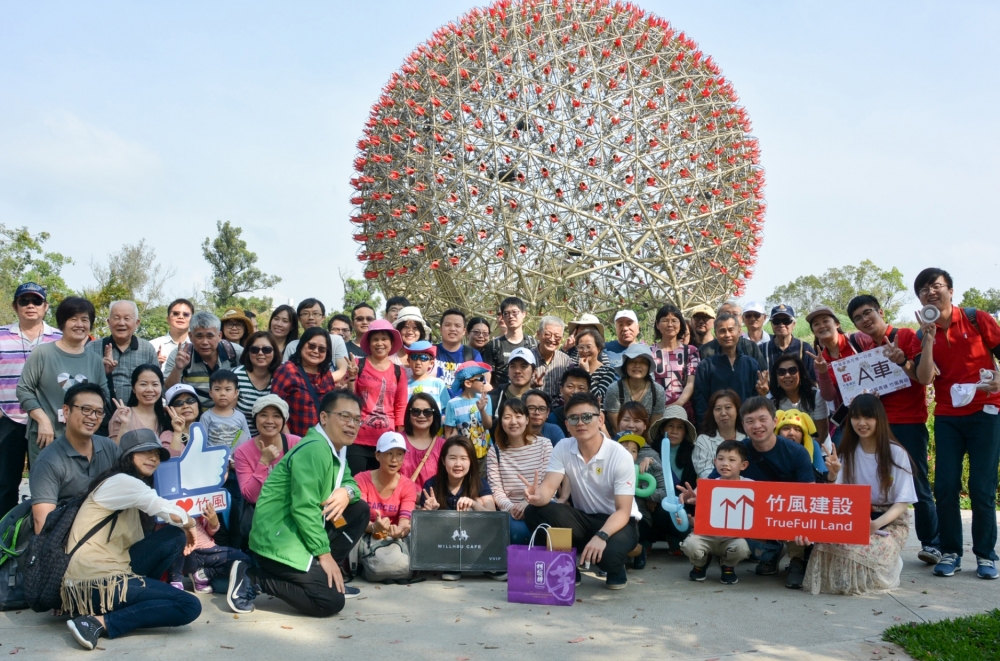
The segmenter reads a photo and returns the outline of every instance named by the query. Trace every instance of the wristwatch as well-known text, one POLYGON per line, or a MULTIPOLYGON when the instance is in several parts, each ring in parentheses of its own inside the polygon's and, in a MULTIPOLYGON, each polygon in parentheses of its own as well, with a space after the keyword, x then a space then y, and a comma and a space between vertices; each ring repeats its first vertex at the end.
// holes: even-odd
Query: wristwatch
POLYGON ((350 500, 353 500, 355 496, 355 492, 353 488, 349 485, 345 485, 343 488, 347 491, 350 500))
POLYGON ((604 541, 607 542, 609 541, 609 535, 605 532, 603 530, 599 530, 599 531, 595 533, 595 536, 604 541))

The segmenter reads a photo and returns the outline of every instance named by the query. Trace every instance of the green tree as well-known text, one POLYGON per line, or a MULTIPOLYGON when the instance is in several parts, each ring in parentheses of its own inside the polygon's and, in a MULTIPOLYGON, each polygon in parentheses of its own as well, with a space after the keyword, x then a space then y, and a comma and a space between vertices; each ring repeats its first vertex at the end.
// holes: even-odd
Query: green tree
POLYGON ((907 287, 903 281, 903 274, 895 267, 885 271, 868 259, 855 266, 828 269, 823 275, 802 276, 785 285, 777 287, 769 298, 769 306, 781 303, 789 304, 804 313, 818 305, 827 305, 844 314, 851 299, 859 294, 870 294, 878 299, 889 321, 895 321, 902 306, 909 298, 907 287))
MULTIPOLYGON (((339 275, 343 288, 343 307, 341 312, 350 316, 352 308, 357 304, 366 303, 370 305, 377 311, 381 310, 383 299, 377 290, 362 279, 352 277, 341 268, 339 275)), ((330 316, 339 312, 335 310, 330 312, 330 316)))
POLYGON ((281 281, 280 277, 267 275, 256 266, 258 256, 248 249, 245 241, 241 239, 242 229, 234 226, 228 221, 217 221, 218 236, 211 242, 207 237, 202 245, 203 253, 212 270, 212 289, 207 293, 211 298, 216 308, 221 309, 232 305, 238 296, 274 286, 281 281))
POLYGON ((964 292, 960 305, 960 307, 973 307, 991 313, 995 313, 1000 311, 1000 289, 996 288, 991 288, 985 292, 981 292, 975 288, 971 288, 964 292))
POLYGON ((7 324, 16 321, 16 316, 10 306, 16 288, 23 282, 34 281, 47 289, 50 306, 50 324, 56 307, 66 296, 73 294, 61 275, 62 267, 73 263, 72 259, 60 253, 44 251, 43 245, 51 236, 45 232, 32 235, 26 227, 10 228, 0 223, 0 295, 4 298, 0 303, 0 323, 7 324))

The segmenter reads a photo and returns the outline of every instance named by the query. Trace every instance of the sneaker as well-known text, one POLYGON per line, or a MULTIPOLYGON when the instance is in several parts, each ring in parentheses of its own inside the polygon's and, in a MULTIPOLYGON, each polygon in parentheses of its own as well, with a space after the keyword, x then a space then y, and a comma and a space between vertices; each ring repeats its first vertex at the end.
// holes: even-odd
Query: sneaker
POLYGON ((918 554, 918 559, 930 565, 936 565, 942 558, 942 552, 933 546, 924 546, 918 554))
POLYGON ((95 617, 88 615, 83 615, 67 621, 67 625, 74 637, 81 646, 87 650, 91 650, 95 649, 99 638, 105 633, 105 629, 95 617))
POLYGON ((632 568, 635 570, 641 570, 645 568, 647 561, 647 555, 645 547, 643 547, 641 553, 633 559, 632 564, 632 568))
POLYGON ((176 581, 170 581, 170 585, 181 591, 185 591, 185 589, 183 581, 178 580, 176 581))
POLYGON ((448 581, 456 581, 461 580, 462 576, 460 572, 443 572, 441 575, 441 580, 448 581))
POLYGON ((995 579, 1000 578, 1000 574, 997 569, 994 561, 986 558, 977 557, 977 577, 984 579, 995 579))
POLYGON ((707 569, 711 560, 710 556, 709 559, 704 566, 700 567, 695 566, 689 573, 689 579, 693 581, 703 581, 706 579, 707 569))
POLYGON ((778 563, 780 559, 777 553, 774 558, 769 560, 761 560, 757 565, 755 572, 757 576, 770 576, 778 574, 778 563))
POLYGON ((721 583, 730 585, 738 583, 738 577, 735 571, 735 567, 730 566, 720 565, 722 573, 720 581, 721 583))
POLYGON ((247 574, 246 563, 242 561, 237 560, 232 563, 226 596, 227 602, 233 612, 243 614, 254 612, 254 601, 257 595, 256 591, 252 586, 247 574))
POLYGON ((194 573, 189 575, 193 585, 195 593, 204 594, 210 594, 214 592, 211 584, 211 580, 205 574, 203 569, 199 569, 194 573))
POLYGON ((344 595, 345 599, 357 598, 361 592, 359 588, 353 587, 345 584, 345 591, 344 595))
POLYGON ((790 589, 801 589, 806 569, 806 562, 801 558, 792 558, 789 563, 785 586, 790 589))
POLYGON ((948 577, 952 576, 957 572, 961 571, 961 559, 956 553, 944 553, 941 560, 933 567, 933 573, 935 576, 948 577))
POLYGON ((628 582, 626 569, 625 570, 624 564, 619 570, 607 573, 606 588, 613 590, 617 590, 624 589, 627 585, 628 582))
POLYGON ((497 581, 503 582, 507 581, 507 572, 484 572, 487 576, 497 581))

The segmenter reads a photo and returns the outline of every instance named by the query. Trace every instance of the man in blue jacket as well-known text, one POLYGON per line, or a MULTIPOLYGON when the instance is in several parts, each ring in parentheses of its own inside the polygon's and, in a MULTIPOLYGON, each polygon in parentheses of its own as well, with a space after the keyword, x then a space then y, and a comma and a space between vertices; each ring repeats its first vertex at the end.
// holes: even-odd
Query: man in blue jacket
POLYGON ((741 335, 740 323, 736 317, 724 312, 715 321, 715 334, 721 352, 703 359, 696 370, 693 400, 697 425, 702 422, 708 408, 708 402, 712 394, 720 390, 731 389, 735 391, 743 402, 757 394, 766 394, 767 376, 755 359, 743 353, 738 346, 741 335))

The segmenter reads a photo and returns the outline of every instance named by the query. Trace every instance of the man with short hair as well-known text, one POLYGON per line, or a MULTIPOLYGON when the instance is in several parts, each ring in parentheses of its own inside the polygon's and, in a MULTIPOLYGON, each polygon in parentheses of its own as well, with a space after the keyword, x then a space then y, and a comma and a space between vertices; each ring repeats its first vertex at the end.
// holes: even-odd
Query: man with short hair
POLYGON ((729 299, 719 306, 717 314, 721 314, 725 313, 733 315, 737 320, 741 319, 743 312, 742 306, 734 299, 729 299))
POLYGON ((561 378, 559 397, 552 400, 552 407, 547 422, 558 426, 566 438, 570 436, 565 420, 565 411, 564 404, 574 395, 590 391, 591 383, 591 374, 582 368, 578 367, 571 367, 564 372, 561 378))
POLYGON ((351 341, 352 337, 352 328, 350 316, 340 313, 331 316, 329 320, 327 326, 329 332, 333 335, 339 335, 344 342, 346 348, 346 343, 351 341))
MULTIPOLYGON (((604 417, 597 398, 588 392, 575 394, 566 404, 566 420, 572 435, 554 446, 544 479, 539 483, 537 476, 531 481, 519 476, 525 486, 524 494, 528 504, 523 516, 530 530, 544 523, 555 528, 571 528, 573 548, 581 553, 580 561, 586 568, 593 564, 607 573, 606 585, 607 589, 622 589, 627 586, 626 561, 628 553, 634 549, 639 539, 638 522, 641 517, 635 499, 635 466, 630 451, 603 434, 604 417), (574 505, 551 501, 564 477, 568 480, 574 505)), ((581 580, 577 569, 576 580, 581 580)))
POLYGON ((203 411, 212 408, 214 404, 210 396, 210 375, 219 369, 234 370, 238 365, 243 348, 221 338, 221 320, 209 311, 198 311, 191 317, 190 340, 173 351, 168 358, 164 367, 166 389, 183 382, 196 389, 203 411))
POLYGON ((809 345, 795 337, 793 333, 796 322, 795 313, 792 306, 780 304, 772 308, 770 316, 770 321, 774 335, 771 340, 763 347, 764 359, 766 364, 761 366, 769 372, 773 370, 779 358, 784 355, 796 355, 800 358, 813 381, 817 380, 814 363, 815 355, 809 345))
POLYGON ((483 362, 490 365, 493 371, 492 383, 493 387, 499 387, 507 383, 507 365, 510 356, 514 349, 521 347, 533 350, 537 345, 537 341, 534 337, 523 335, 523 324, 525 320, 526 305, 522 299, 513 296, 504 299, 500 306, 500 315, 505 324, 504 334, 494 338, 483 348, 482 354, 483 362))
POLYGON ((960 571, 963 552, 963 533, 960 505, 964 456, 969 458, 968 490, 972 507, 972 550, 977 560, 977 575, 984 579, 998 579, 996 546, 997 538, 996 495, 998 480, 997 467, 1000 462, 1000 374, 996 370, 996 359, 1000 358, 1000 325, 987 312, 953 306, 953 278, 943 269, 929 268, 920 272, 914 281, 914 290, 923 306, 934 305, 941 315, 935 322, 920 322, 921 353, 916 359, 918 372, 927 362, 935 365, 939 373, 935 378, 935 493, 942 559, 933 569, 936 576, 951 576, 960 571))
POLYGON ((450 388, 453 384, 457 365, 468 361, 484 362, 482 356, 479 351, 462 343, 466 333, 466 316, 462 310, 455 308, 449 308, 442 313, 439 326, 442 340, 436 347, 435 365, 438 377, 450 388))
POLYGON ((739 321, 732 314, 722 313, 715 321, 715 332, 719 353, 702 358, 695 373, 695 381, 692 399, 695 412, 695 425, 700 425, 704 418, 712 394, 721 390, 733 389, 743 401, 761 391, 762 384, 766 384, 766 375, 761 369, 756 359, 744 353, 739 345, 740 335, 739 321))
MULTIPOLYGON (((741 352, 755 359, 761 368, 766 364, 764 353, 758 345, 747 337, 742 335, 738 338, 737 347, 741 352)), ((737 322, 737 330, 741 330, 740 323, 742 311, 739 305, 733 301, 727 301, 718 309, 718 316, 725 314, 733 316, 737 322)), ((701 359, 705 359, 720 353, 720 346, 717 339, 712 339, 698 347, 701 359)), ((713 320, 718 319, 714 315, 713 320)))
POLYGON ((412 305, 407 298, 403 296, 394 296, 387 299, 385 309, 384 319, 395 325, 395 322, 400 312, 403 308, 412 305))
POLYGON ((710 334, 713 320, 716 318, 716 312, 709 306, 704 304, 700 304, 693 307, 690 312, 691 317, 690 332, 690 344, 699 349, 704 345, 710 342, 711 338, 710 334))
POLYGON ((103 391, 99 385, 92 383, 81 383, 67 389, 61 413, 66 422, 63 433, 40 452, 31 468, 29 483, 35 532, 40 532, 48 515, 60 501, 85 494, 95 478, 110 469, 120 454, 118 445, 110 439, 96 434, 105 413, 103 391))
POLYGON ((763 329, 766 319, 764 305, 755 301, 747 303, 742 315, 743 324, 746 326, 746 332, 743 336, 759 346, 764 345, 771 341, 771 336, 763 329))
POLYGON ((561 350, 565 328, 565 323, 561 318, 554 316, 542 316, 537 333, 538 344, 533 350, 536 361, 536 372, 534 376, 535 385, 553 397, 559 394, 562 377, 566 370, 575 365, 573 360, 561 350))
MULTIPOLYGON (((368 303, 359 303, 352 308, 351 315, 354 336, 360 339, 367 330, 370 323, 376 320, 375 311, 368 303)), ((366 354, 355 341, 352 340, 346 343, 346 347, 351 356, 361 358, 365 358, 366 354)))
POLYGON ((887 359, 901 367, 911 379, 909 387, 880 396, 893 435, 909 454, 914 469, 913 478, 918 500, 914 505, 915 530, 922 547, 917 557, 932 566, 942 559, 939 545, 937 512, 929 481, 928 453, 929 433, 926 425, 928 414, 926 399, 926 386, 932 382, 934 377, 932 361, 925 361, 918 369, 914 361, 921 352, 921 342, 912 328, 894 328, 884 319, 884 312, 876 298, 870 295, 861 295, 853 298, 848 304, 847 313, 859 332, 870 337, 876 347, 885 347, 887 359))
MULTIPOLYGON (((314 298, 308 298, 300 302, 296 311, 298 320, 303 332, 309 328, 321 326, 325 315, 325 307, 322 302, 314 298)), ((347 373, 347 365, 348 351, 343 338, 339 335, 331 334, 332 358, 331 371, 336 382, 343 380, 347 373)), ((295 354, 300 340, 296 339, 288 342, 283 353, 283 362, 288 360, 295 354)))
POLYGON ((162 370, 168 357, 172 351, 189 340, 188 335, 191 318, 195 310, 193 303, 183 298, 177 298, 167 306, 167 312, 168 334, 150 340, 150 344, 156 352, 158 363, 162 370))
POLYGON ((621 367, 624 352, 630 345, 638 340, 641 331, 637 315, 633 310, 625 309, 617 312, 614 319, 616 339, 605 344, 605 351, 608 356, 608 364, 615 369, 621 367))
POLYGON ((356 597, 360 590, 345 585, 340 566, 365 532, 371 513, 347 465, 346 450, 355 440, 361 424, 361 401, 353 392, 335 390, 325 395, 320 405, 319 424, 313 427, 269 474, 256 504, 249 546, 259 559, 259 566, 249 571, 247 577, 256 591, 277 597, 307 616, 328 617, 342 611, 346 598, 356 597))
POLYGON ((104 367, 113 404, 116 399, 127 404, 132 393, 131 378, 134 368, 144 364, 157 364, 157 353, 149 342, 134 335, 140 323, 138 306, 133 301, 121 300, 110 303, 107 322, 110 330, 110 335, 100 340, 88 343, 85 349, 101 356, 104 367))
MULTIPOLYGON (((503 387, 493 388, 488 394, 491 400, 491 410, 497 412, 503 402, 512 399, 521 399, 532 387, 533 378, 536 367, 536 356, 531 350, 521 347, 511 353, 508 363, 508 383, 503 387)), ((499 416, 493 415, 494 423, 492 435, 495 439, 495 430, 499 423, 499 416)))
POLYGON ((22 410, 16 394, 16 387, 26 360, 37 346, 58 340, 62 335, 60 331, 47 325, 44 320, 48 309, 46 289, 33 282, 26 282, 17 287, 12 305, 18 321, 10 325, 0 327, 0 517, 17 505, 19 489, 28 452, 27 425, 29 415, 22 410))

